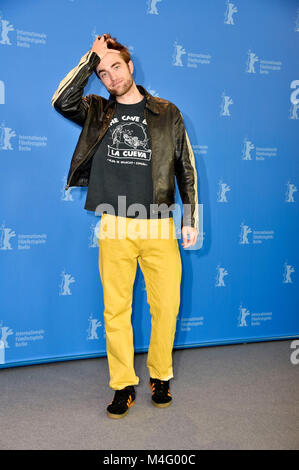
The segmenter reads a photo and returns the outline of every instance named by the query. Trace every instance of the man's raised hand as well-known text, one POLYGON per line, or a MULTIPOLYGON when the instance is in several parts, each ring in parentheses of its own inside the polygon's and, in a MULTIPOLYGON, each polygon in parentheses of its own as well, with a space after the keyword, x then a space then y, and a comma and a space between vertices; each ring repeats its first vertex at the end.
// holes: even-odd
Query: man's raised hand
POLYGON ((120 51, 113 49, 111 49, 107 47, 109 43, 113 44, 114 42, 110 35, 103 34, 102 36, 98 36, 94 42, 92 46, 91 51, 92 51, 96 52, 101 59, 109 52, 118 53, 119 55, 120 51))

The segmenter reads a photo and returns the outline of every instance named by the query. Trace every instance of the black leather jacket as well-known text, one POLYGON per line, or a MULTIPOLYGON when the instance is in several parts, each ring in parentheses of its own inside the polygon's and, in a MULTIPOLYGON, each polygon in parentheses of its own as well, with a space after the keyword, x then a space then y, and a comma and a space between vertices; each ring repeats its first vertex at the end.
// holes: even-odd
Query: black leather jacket
MULTIPOLYGON (((197 175, 194 155, 184 124, 182 116, 178 108, 172 102, 150 95, 142 86, 137 85, 140 92, 146 96, 145 116, 147 123, 152 153, 153 204, 166 204, 169 208, 175 201, 175 175, 183 205, 183 214, 181 226, 191 226, 198 229, 198 208, 197 175)), ((83 92, 89 78, 100 61, 100 57, 93 51, 89 50, 81 59, 78 65, 72 69, 60 83, 52 98, 51 104, 60 114, 81 126, 82 130, 72 157, 67 180, 66 190, 71 186, 88 186, 92 160, 97 145, 101 140, 106 132, 115 110, 115 97, 110 95, 109 99, 93 94, 83 97, 83 92)), ((158 209, 163 213, 162 207, 158 209)))

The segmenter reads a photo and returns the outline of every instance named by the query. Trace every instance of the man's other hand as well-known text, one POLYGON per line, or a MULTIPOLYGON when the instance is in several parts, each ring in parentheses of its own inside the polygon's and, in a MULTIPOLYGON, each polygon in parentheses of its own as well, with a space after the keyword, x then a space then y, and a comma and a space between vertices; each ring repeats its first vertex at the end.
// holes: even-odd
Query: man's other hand
POLYGON ((184 247, 182 248, 187 248, 194 245, 196 242, 198 235, 198 230, 193 227, 189 226, 184 226, 183 225, 182 230, 183 243, 180 244, 184 247), (188 238, 188 234, 189 236, 189 241, 188 238))

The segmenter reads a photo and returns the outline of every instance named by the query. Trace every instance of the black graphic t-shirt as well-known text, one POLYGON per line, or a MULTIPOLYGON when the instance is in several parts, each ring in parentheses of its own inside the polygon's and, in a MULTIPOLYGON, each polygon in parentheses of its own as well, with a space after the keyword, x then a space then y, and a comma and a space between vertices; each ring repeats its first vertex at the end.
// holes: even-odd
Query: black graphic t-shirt
MULTIPOLYGON (((102 203, 110 204, 114 209, 113 213, 120 216, 150 218, 150 204, 153 204, 153 190, 151 160, 151 151, 144 111, 145 107, 145 96, 142 101, 135 104, 128 104, 116 103, 116 110, 106 133, 94 154, 92 163, 85 209, 95 211, 98 205, 102 203), (146 215, 137 208, 128 214, 127 210, 131 204, 144 204, 146 211, 146 215), (118 207, 118 196, 122 196, 121 210, 118 207)), ((110 213, 109 208, 103 212, 110 213)))

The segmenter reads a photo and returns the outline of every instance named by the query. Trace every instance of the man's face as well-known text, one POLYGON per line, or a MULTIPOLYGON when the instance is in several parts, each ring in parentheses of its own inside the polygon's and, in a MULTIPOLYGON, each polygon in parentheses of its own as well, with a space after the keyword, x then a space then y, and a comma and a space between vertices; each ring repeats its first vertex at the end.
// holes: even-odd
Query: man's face
POLYGON ((130 89, 133 84, 133 79, 132 75, 133 71, 133 64, 131 60, 128 64, 123 60, 121 54, 109 52, 104 57, 101 61, 97 68, 97 74, 101 81, 104 85, 109 93, 116 96, 121 96, 125 94, 130 89))

